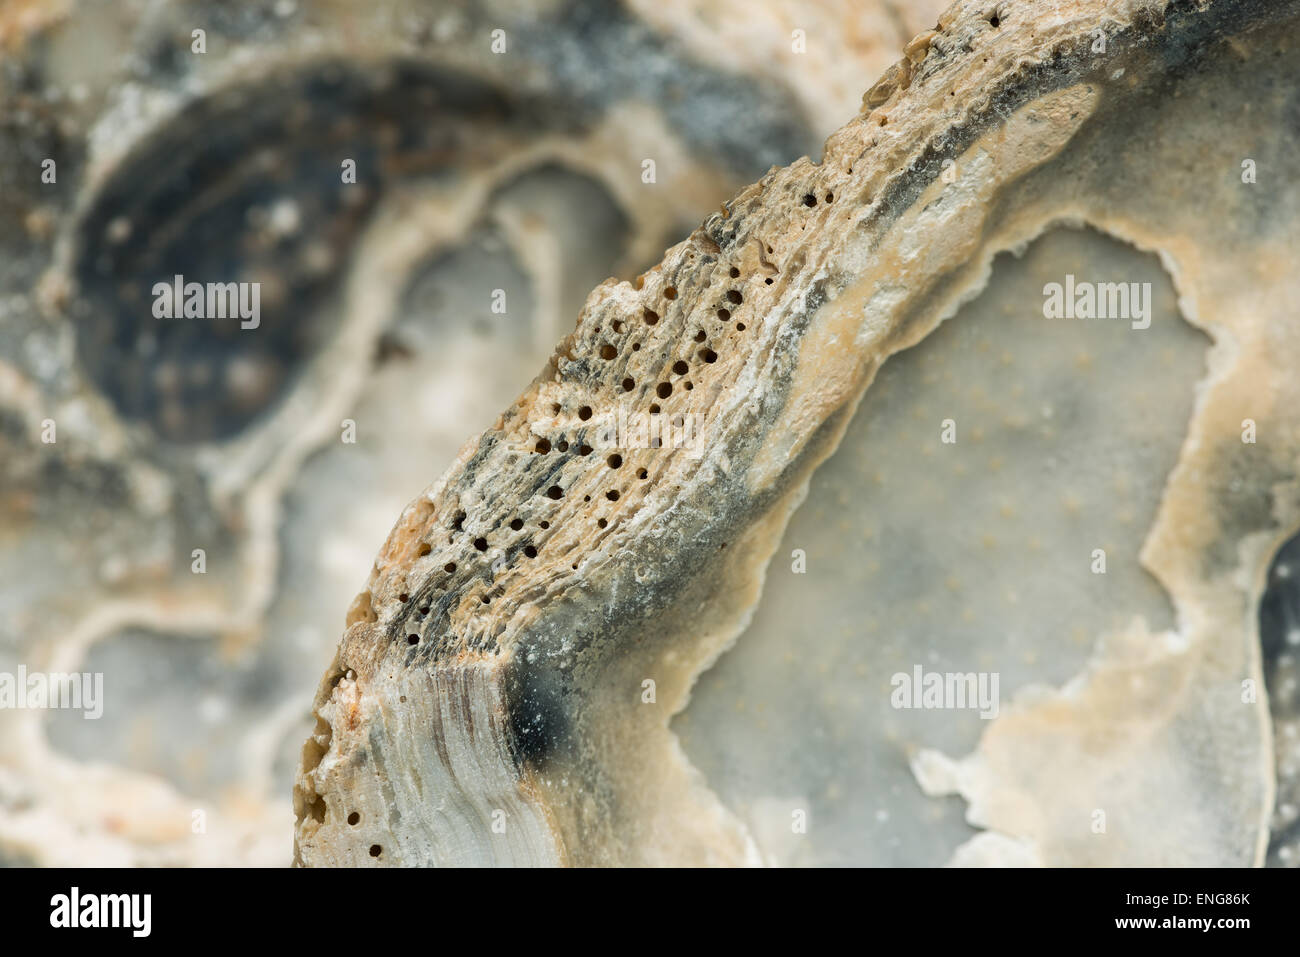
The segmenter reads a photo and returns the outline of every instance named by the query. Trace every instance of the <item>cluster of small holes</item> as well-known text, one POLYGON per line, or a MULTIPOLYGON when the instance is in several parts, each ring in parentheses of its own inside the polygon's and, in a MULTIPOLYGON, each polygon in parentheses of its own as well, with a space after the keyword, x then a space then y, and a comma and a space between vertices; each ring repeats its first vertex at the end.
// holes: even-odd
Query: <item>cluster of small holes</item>
MULTIPOLYGON (((453 532, 461 532, 466 515, 463 511, 458 511, 452 521, 451 525, 453 532)), ((487 552, 488 542, 485 536, 477 536, 471 543, 478 552, 487 552)), ((416 647, 422 640, 422 635, 415 633, 407 634, 407 645, 416 647)), ((550 452, 551 442, 543 437, 536 445, 537 452, 550 452)), ((456 561, 448 561, 441 567, 449 575, 455 573, 458 567, 456 561)), ((523 530, 524 522, 521 518, 513 518, 508 525, 514 531, 523 530)), ((529 544, 522 550, 527 557, 534 558, 538 554, 536 546, 529 544)), ((419 609, 418 621, 422 621, 431 611, 430 604, 424 604, 419 609)), ((552 486, 547 492, 554 498, 562 497, 563 492, 559 486, 552 486)), ((420 546, 419 553, 423 557, 431 552, 431 546, 426 543, 420 546)), ((485 593, 479 597, 482 604, 487 605, 492 601, 492 595, 485 593)), ((407 593, 403 592, 398 596, 401 603, 409 603, 411 596, 407 593)), ((558 414, 561 406, 557 403, 552 403, 552 410, 558 414)), ((557 445, 561 451, 567 450, 567 443, 561 442, 557 445)), ((550 525, 544 521, 539 524, 542 529, 547 529, 550 525)), ((454 534, 448 541, 454 543, 454 534)))
MULTIPOLYGON (((716 317, 723 322, 732 321, 732 308, 743 303, 744 297, 739 289, 731 288, 724 293, 725 304, 716 308, 716 317)), ((702 346, 696 353, 701 361, 710 365, 718 360, 718 353, 708 345, 709 335, 705 329, 696 329, 693 341, 702 346)), ((553 450, 566 454, 572 448, 567 440, 540 437, 533 448, 537 454, 548 454, 553 450)), ((617 360, 620 349, 613 342, 599 343, 598 354, 605 361, 617 360)), ((654 396, 661 400, 669 398, 674 390, 673 382, 661 381, 654 386, 654 396)), ((672 361, 671 373, 682 378, 690 373, 690 364, 683 358, 672 361)), ((546 488, 544 495, 554 502, 566 497, 562 485, 554 484, 546 488)), ((662 316, 649 306, 643 308, 642 317, 647 326, 655 326, 662 316)), ((605 461, 610 469, 620 469, 624 463, 622 455, 615 453, 607 456, 605 461)), ((620 385, 624 393, 636 391, 637 382, 631 375, 621 378, 620 385)), ((662 297, 670 302, 678 299, 678 290, 672 285, 663 287, 662 297)), ((523 556, 532 559, 538 556, 538 546, 530 542, 521 549, 523 556)), ((584 405, 577 410, 579 419, 584 422, 591 420, 594 414, 590 406, 584 405)), ((487 538, 479 536, 471 542, 478 552, 488 551, 487 538)), ((621 334, 626 331, 626 322, 616 319, 609 324, 614 333, 621 334)), ((453 531, 462 532, 465 513, 458 512, 452 524, 453 531)), ((621 493, 617 488, 605 491, 605 498, 611 502, 620 501, 621 493)), ((525 523, 519 518, 513 518, 508 525, 512 531, 522 531, 525 523)), ((815 194, 807 193, 802 200, 807 207, 815 207, 818 201, 815 194)), ((575 449, 580 456, 587 456, 594 451, 590 445, 582 444, 575 449)), ((728 267, 728 276, 734 280, 741 278, 741 270, 735 265, 728 267)), ((647 468, 638 468, 635 473, 636 480, 649 481, 647 468)), ((650 414, 657 415, 663 410, 656 401, 648 406, 650 414)), ((560 403, 550 403, 551 412, 557 416, 563 411, 560 403)), ((448 574, 455 573, 456 562, 447 562, 443 567, 448 574)), ((603 530, 609 526, 608 518, 599 517, 596 525, 603 530)), ((683 390, 693 390, 693 382, 683 379, 679 384, 683 390)), ((419 634, 408 635, 408 642, 414 646, 421 640, 419 634)), ((684 421, 680 414, 673 418, 674 428, 681 428, 684 421)), ((419 554, 423 556, 430 553, 432 546, 422 543, 419 554)), ((642 342, 632 342, 631 352, 641 352, 642 342)), ((537 524, 541 530, 549 529, 549 522, 543 520, 537 524)), ((745 322, 735 322, 736 331, 745 331, 745 322)), ((481 603, 490 604, 491 596, 483 593, 481 603)), ((399 599, 405 604, 411 597, 403 592, 399 599)), ((639 276, 635 287, 640 290, 645 282, 639 276)), ((828 192, 824 202, 832 203, 834 196, 828 192)), ((653 438, 651 447, 660 447, 661 441, 653 438)), ((420 608, 421 615, 428 615, 429 607, 420 608)), ((764 280, 767 285, 773 285, 773 279, 769 277, 764 280)), ((583 502, 591 502, 591 495, 586 495, 583 502)), ((769 244, 765 250, 770 254, 774 251, 769 244)), ((371 852, 378 857, 377 845, 371 852)))

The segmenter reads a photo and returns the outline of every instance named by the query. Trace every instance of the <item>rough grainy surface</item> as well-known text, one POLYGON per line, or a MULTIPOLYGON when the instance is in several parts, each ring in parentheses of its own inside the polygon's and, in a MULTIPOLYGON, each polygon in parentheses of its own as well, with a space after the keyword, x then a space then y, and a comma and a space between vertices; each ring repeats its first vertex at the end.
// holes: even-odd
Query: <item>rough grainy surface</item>
POLYGON ((832 452, 884 358, 919 341, 983 285, 994 253, 1026 243, 1054 221, 1087 222, 1163 257, 1187 317, 1213 340, 1187 433, 1139 557, 1169 596, 1177 627, 1153 636, 1141 624, 1100 634, 1095 661, 1067 689, 1022 695, 987 729, 974 756, 957 763, 929 750, 914 765, 927 792, 960 791, 982 833, 957 853, 958 862, 1249 864, 1263 859, 1275 783, 1266 697, 1245 690, 1262 679, 1254 611, 1270 556, 1297 522, 1295 379, 1288 372, 1300 346, 1284 305, 1296 292, 1282 242, 1298 197, 1274 185, 1263 203, 1238 178, 1250 128, 1280 129, 1289 110, 1293 4, 1120 2, 955 4, 864 97, 864 113, 828 139, 822 162, 797 161, 742 192, 636 282, 597 287, 548 366, 488 432, 467 444, 448 473, 406 509, 380 555, 316 702, 320 727, 306 747, 296 795, 300 863, 737 863, 762 859, 749 829, 708 790, 666 727, 698 676, 742 630, 757 601, 764 568, 815 467, 832 452), (601 433, 624 410, 680 417, 698 430, 692 447, 604 449, 601 433), (1199 119, 1241 89, 1252 105, 1208 126, 1199 119), (1266 440, 1242 442, 1246 417, 1266 440), (1088 823, 1106 810, 1105 840, 1088 823), (1207 206, 1220 229, 1203 230, 1207 206))

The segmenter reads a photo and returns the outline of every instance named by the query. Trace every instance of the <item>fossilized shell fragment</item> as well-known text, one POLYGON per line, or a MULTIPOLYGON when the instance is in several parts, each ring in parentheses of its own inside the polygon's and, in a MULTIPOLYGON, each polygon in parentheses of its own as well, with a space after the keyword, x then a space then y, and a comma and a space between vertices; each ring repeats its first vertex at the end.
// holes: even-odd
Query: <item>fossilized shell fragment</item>
MULTIPOLYGON (((27 0, 0 9, 0 462, 0 675, 27 669, 104 674, 105 710, 97 721, 71 711, 0 708, 0 864, 286 864, 291 858, 291 787, 320 671, 333 656, 339 625, 395 515, 536 373, 596 282, 611 274, 632 276, 746 182, 814 147, 853 104, 822 102, 813 117, 791 80, 810 58, 739 46, 724 64, 699 51, 697 11, 651 23, 623 4, 378 0, 368 3, 165 0, 27 0), (259 326, 152 316, 152 285, 182 272, 188 280, 261 282, 259 326), (206 30, 206 52, 192 49, 196 28, 206 30), (493 30, 504 30, 506 49, 493 52, 493 30)), ((834 46, 836 75, 879 73, 884 46, 834 46)), ((834 23, 818 20, 809 43, 822 50, 834 23)))
MULTIPOLYGON (((1207 336, 1205 369, 1149 410, 1178 420, 1177 462, 1134 457, 1132 480, 1163 486, 1128 573, 1154 577, 1106 598, 1133 605, 1134 622, 1091 621, 1094 659, 1061 690, 1029 689, 1006 704, 965 760, 917 750, 912 767, 927 792, 965 795, 971 823, 985 829, 954 856, 960 862, 1249 864, 1263 860, 1276 782, 1254 614, 1273 553, 1299 523, 1300 335, 1289 313, 1298 284, 1288 243, 1298 211, 1294 179, 1297 4, 1218 1, 1199 4, 1094 0, 1063 5, 956 3, 864 99, 864 112, 829 138, 820 164, 802 160, 748 187, 636 282, 599 285, 548 365, 493 427, 466 445, 449 471, 405 510, 381 552, 317 699, 318 730, 306 745, 295 796, 301 864, 736 864, 789 857, 762 825, 720 800, 668 729, 698 678, 746 628, 759 604, 765 570, 817 467, 836 450, 865 392, 868 412, 887 358, 962 323, 1000 251, 1020 250, 1054 224, 1083 224, 1160 256, 1184 318, 1207 336), (637 441, 640 415, 662 425, 659 444, 637 441), (1244 161, 1276 173, 1266 189, 1243 176, 1244 161)), ((1124 314, 1131 335, 1169 335, 1169 350, 1191 347, 1165 302, 1162 318, 1124 314)), ((927 411, 937 446, 941 419, 979 422, 980 408, 927 411)), ((896 602, 909 578, 899 575, 875 594, 896 602)), ((1034 638, 1051 655, 1065 636, 1047 631, 1034 638)), ((802 647, 789 667, 806 667, 818 652, 802 647)), ((1076 506, 1091 507, 1102 494, 1092 482, 1076 506)), ((992 354, 979 376, 1004 376, 992 354)), ((924 501, 919 488, 888 507, 924 501)), ((888 562, 908 561, 905 540, 888 562)))

